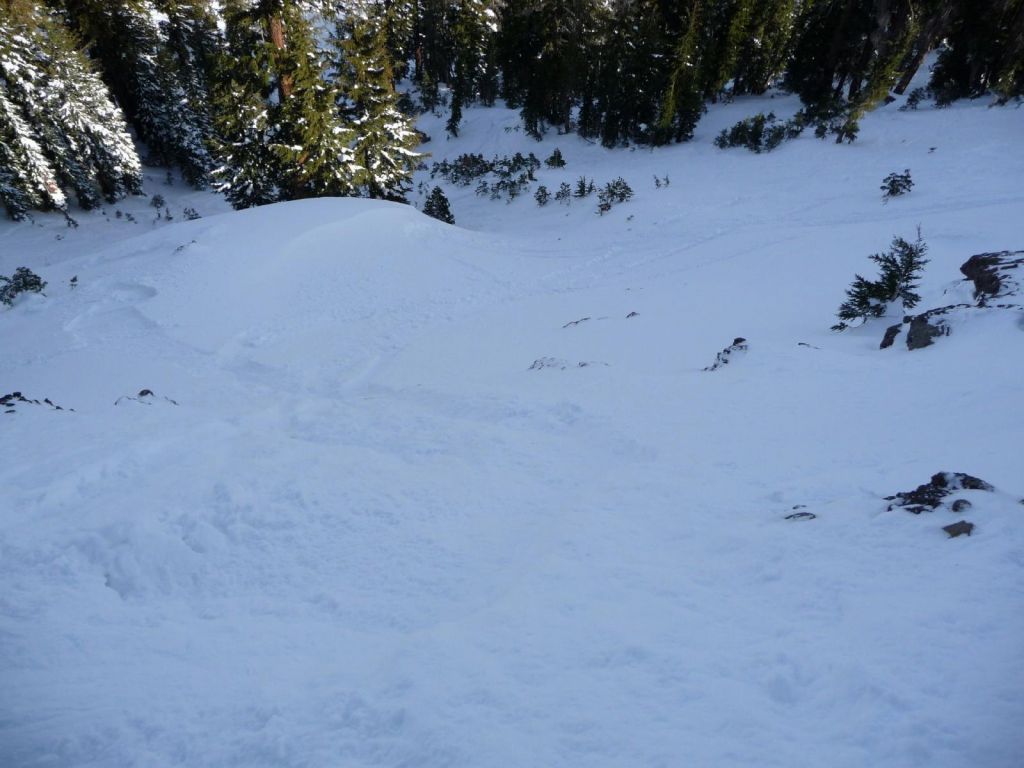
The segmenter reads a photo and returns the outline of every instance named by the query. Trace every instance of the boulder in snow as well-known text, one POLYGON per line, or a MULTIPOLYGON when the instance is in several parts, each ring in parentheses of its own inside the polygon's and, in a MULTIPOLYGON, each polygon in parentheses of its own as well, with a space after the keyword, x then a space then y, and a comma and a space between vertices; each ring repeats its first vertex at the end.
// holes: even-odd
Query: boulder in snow
POLYGON ((942 472, 934 474, 929 482, 921 485, 911 491, 898 493, 884 498, 890 502, 888 510, 899 508, 917 514, 933 510, 941 505, 946 497, 958 490, 977 490, 990 492, 995 490, 992 485, 976 477, 964 473, 954 472, 942 472))

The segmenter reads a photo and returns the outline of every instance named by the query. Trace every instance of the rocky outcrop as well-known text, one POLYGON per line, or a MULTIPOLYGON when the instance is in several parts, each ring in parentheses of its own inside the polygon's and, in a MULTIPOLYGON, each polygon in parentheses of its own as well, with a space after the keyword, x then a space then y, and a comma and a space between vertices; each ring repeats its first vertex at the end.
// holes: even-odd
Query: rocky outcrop
POLYGON ((884 498, 891 502, 888 506, 889 511, 899 508, 914 514, 932 511, 943 504, 945 498, 960 490, 995 491, 994 487, 985 481, 965 473, 953 472, 940 472, 932 476, 929 482, 921 485, 912 491, 902 492, 884 498))
MULTIPOLYGON (((17 391, 6 395, 0 396, 0 410, 7 414, 12 414, 17 413, 18 408, 29 405, 57 411, 65 410, 64 408, 54 403, 48 397, 42 400, 27 398, 21 392, 17 391)), ((72 411, 75 409, 66 409, 72 411)))
POLYGON ((980 306, 984 306, 990 298, 1017 295, 1020 286, 1019 281, 1024 265, 1024 251, 1004 251, 973 255, 959 269, 974 285, 974 296, 980 306))
POLYGON ((940 318, 956 313, 967 314, 979 309, 1002 309, 1024 311, 1024 306, 1011 302, 992 303, 993 299, 1019 296, 1020 292, 1020 278, 1024 273, 1024 251, 1004 251, 973 255, 959 269, 974 286, 974 303, 959 303, 930 309, 923 313, 905 317, 902 323, 887 328, 878 348, 884 349, 892 346, 902 331, 906 330, 906 343, 909 350, 921 349, 933 345, 938 338, 951 334, 951 326, 940 318))

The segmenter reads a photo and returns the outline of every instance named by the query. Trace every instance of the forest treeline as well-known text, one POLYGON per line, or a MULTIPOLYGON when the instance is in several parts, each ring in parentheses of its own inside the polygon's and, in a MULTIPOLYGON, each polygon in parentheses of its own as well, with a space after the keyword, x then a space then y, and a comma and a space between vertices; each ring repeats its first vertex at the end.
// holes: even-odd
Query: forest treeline
POLYGON ((458 135, 465 106, 492 105, 499 99, 521 112, 524 130, 538 138, 548 131, 575 132, 610 147, 631 143, 660 144, 689 140, 708 103, 779 86, 800 96, 806 117, 819 120, 838 141, 854 139, 860 116, 895 93, 904 93, 930 52, 938 51, 925 95, 941 104, 991 93, 1001 103, 1024 96, 1024 0, 397 0, 0 0, 0 201, 16 220, 35 210, 67 210, 70 198, 85 210, 140 190, 142 163, 177 168, 194 187, 213 185, 238 208, 306 197, 347 194, 403 201, 419 159, 414 117, 421 110, 442 111, 450 134, 458 135))

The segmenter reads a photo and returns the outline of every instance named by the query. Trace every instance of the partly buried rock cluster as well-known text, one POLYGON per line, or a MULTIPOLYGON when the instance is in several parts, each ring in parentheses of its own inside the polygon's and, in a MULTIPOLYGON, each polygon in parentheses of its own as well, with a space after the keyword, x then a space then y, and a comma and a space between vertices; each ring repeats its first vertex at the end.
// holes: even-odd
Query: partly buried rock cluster
MULTIPOLYGON (((929 482, 921 485, 912 491, 902 492, 884 498, 890 502, 887 510, 901 509, 916 514, 931 512, 940 507, 947 506, 952 512, 959 513, 969 509, 974 505, 966 498, 957 498, 947 505, 946 501, 948 497, 962 491, 978 491, 991 492, 995 490, 992 485, 981 479, 964 473, 954 472, 940 472, 932 476, 929 482)), ((966 521, 960 521, 944 526, 943 530, 951 537, 971 534, 975 527, 973 523, 966 521)))
POLYGON ((0 396, 0 410, 7 414, 12 414, 16 413, 18 408, 27 405, 38 406, 52 410, 65 410, 64 408, 54 403, 48 398, 41 400, 28 398, 18 391, 6 395, 0 396))
POLYGON ((880 346, 884 349, 892 345, 905 328, 907 349, 914 350, 929 346, 937 339, 950 333, 950 327, 944 318, 955 312, 963 312, 981 308, 992 308, 1024 311, 1024 306, 1010 302, 992 303, 996 300, 1018 296, 1020 291, 1020 275, 1024 273, 1024 251, 1004 251, 974 255, 959 268, 966 279, 974 283, 974 303, 959 303, 931 309, 919 314, 905 317, 902 323, 891 326, 886 331, 880 346))

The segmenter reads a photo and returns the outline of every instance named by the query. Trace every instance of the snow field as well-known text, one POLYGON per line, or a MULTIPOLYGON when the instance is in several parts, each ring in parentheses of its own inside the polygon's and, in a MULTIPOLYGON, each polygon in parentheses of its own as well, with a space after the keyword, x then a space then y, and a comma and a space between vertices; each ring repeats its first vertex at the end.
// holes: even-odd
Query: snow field
POLYGON ((1021 247, 1021 111, 973 104, 897 114, 895 104, 870 115, 850 148, 801 137, 767 156, 709 146, 717 130, 761 109, 785 116, 797 105, 782 97, 714 106, 692 144, 655 151, 606 150, 566 135, 536 143, 513 130, 514 111, 469 109, 459 139, 444 140, 443 119, 424 119, 434 161, 462 153, 564 152, 567 168, 538 172, 539 183, 626 177, 637 197, 598 218, 594 199, 538 209, 529 195, 509 205, 446 186, 459 228, 443 226, 406 207, 360 200, 317 200, 220 215, 215 197, 155 187, 175 205, 195 204, 205 219, 156 225, 140 216, 137 226, 85 215, 74 232, 56 221, 0 226, 0 275, 25 263, 50 282, 46 297, 29 296, 0 317, 4 351, 0 391, 50 398, 74 413, 26 407, 0 421, 0 669, 0 762, 14 766, 841 766, 1014 767, 1024 750, 1017 725, 1024 714, 1024 556, 1020 313, 982 313, 927 350, 877 349, 886 321, 836 335, 827 330, 852 274, 873 269, 865 257, 920 226, 930 249, 921 309, 969 297, 956 268, 973 253, 1021 247), (939 470, 968 471, 994 483, 997 493, 962 492, 974 505, 968 514, 887 512, 883 496, 914 487, 939 470), (884 174, 910 167, 915 190, 883 206, 878 186, 884 174), (702 371, 738 335, 751 347, 717 372, 702 371), (949 540, 940 527, 964 516, 978 526, 973 536, 949 540), (179 403, 114 401, 146 387, 179 403), (817 519, 785 521, 797 504, 817 519), (669 174, 671 186, 655 190, 652 176, 669 174))

